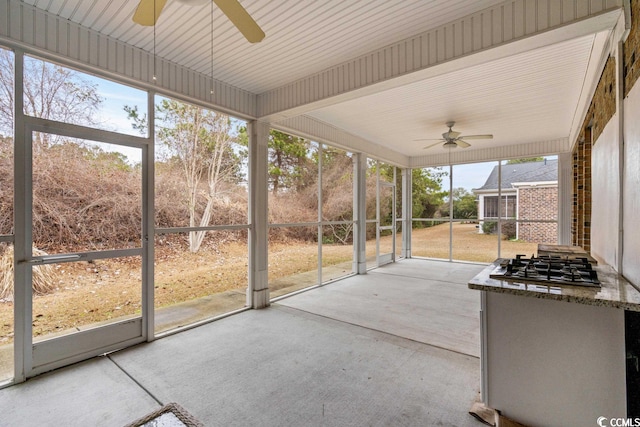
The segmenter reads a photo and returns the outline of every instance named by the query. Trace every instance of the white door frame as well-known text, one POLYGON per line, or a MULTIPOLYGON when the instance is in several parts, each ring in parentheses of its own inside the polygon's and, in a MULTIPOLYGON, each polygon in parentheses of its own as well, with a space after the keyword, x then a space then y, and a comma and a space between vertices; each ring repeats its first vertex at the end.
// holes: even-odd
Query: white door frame
POLYGON ((153 182, 149 178, 153 160, 153 145, 148 142, 152 139, 126 135, 38 118, 21 115, 15 129, 15 192, 14 207, 15 211, 14 284, 14 307, 15 327, 14 356, 15 369, 14 382, 19 382, 37 374, 111 351, 139 343, 154 337, 148 335, 153 329, 153 311, 152 268, 149 256, 152 252, 153 235, 152 210, 152 197, 148 197, 153 182), (40 256, 32 256, 32 137, 34 131, 136 148, 142 151, 142 247, 138 248, 40 256), (138 255, 142 258, 141 316, 119 321, 56 338, 51 338, 34 343, 32 331, 32 266, 37 265, 138 255))
POLYGON ((377 220, 376 237, 376 243, 377 265, 381 266, 395 261, 396 257, 396 186, 397 185, 383 181, 382 182, 378 174, 376 213, 377 220), (382 188, 387 188, 391 189, 392 197, 392 216, 390 225, 381 225, 381 217, 380 213, 381 207, 380 201, 382 188), (381 253, 380 248, 381 231, 392 231, 392 249, 390 253, 381 253))

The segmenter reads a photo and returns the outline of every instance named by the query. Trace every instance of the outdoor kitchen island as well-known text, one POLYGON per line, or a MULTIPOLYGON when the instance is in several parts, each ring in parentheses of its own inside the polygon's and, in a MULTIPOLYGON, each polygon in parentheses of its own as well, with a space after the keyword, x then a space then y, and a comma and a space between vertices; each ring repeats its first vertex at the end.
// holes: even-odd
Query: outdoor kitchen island
POLYGON ((595 426, 599 417, 612 418, 627 418, 627 355, 625 349, 625 311, 635 315, 640 311, 640 292, 608 265, 594 266, 600 286, 569 285, 516 278, 496 278, 496 272, 505 271, 508 260, 498 259, 469 282, 468 288, 481 291, 481 377, 482 399, 486 406, 500 411, 503 415, 526 425, 535 426, 595 426))

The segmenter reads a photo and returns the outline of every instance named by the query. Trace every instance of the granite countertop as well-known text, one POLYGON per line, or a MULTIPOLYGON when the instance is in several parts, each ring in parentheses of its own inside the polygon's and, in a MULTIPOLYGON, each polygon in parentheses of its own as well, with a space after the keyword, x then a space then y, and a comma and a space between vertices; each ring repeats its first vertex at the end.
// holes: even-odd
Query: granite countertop
POLYGON ((497 261, 487 267, 467 283, 470 289, 504 293, 516 295, 565 301, 590 305, 618 308, 634 311, 640 311, 640 291, 621 276, 611 267, 607 265, 599 265, 593 268, 597 271, 598 278, 601 283, 601 288, 580 286, 533 284, 491 278, 490 274, 498 267, 499 262, 497 261))

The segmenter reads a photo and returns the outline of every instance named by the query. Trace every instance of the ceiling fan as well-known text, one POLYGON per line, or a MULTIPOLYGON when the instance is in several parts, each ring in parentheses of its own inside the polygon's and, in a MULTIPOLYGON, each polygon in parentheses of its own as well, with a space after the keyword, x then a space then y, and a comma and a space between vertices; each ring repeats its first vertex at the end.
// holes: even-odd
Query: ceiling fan
POLYGON ((464 140, 467 139, 492 139, 493 135, 489 134, 481 135, 463 135, 459 132, 453 131, 452 128, 456 122, 450 121, 445 124, 449 128, 448 132, 442 133, 442 138, 438 139, 419 139, 414 141, 424 141, 437 140, 438 142, 427 146, 422 149, 428 149, 437 145, 444 141, 443 148, 450 148, 448 149, 459 147, 463 148, 467 148, 471 145, 464 140))
MULTIPOLYGON (((213 1, 216 5, 238 29, 250 43, 256 43, 261 41, 266 35, 249 14, 242 6, 238 0, 177 0, 182 3, 188 5, 204 5, 209 1, 213 1)), ((159 17, 167 1, 168 0, 140 0, 133 16, 133 21, 139 25, 148 26, 153 26, 159 17)))

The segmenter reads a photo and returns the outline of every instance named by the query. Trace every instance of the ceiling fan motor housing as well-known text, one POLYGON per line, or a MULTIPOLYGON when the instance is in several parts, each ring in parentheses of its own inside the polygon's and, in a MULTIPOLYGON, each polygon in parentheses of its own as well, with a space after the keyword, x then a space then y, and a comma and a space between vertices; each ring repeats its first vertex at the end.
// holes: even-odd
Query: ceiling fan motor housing
POLYGON ((444 140, 453 140, 459 137, 460 135, 462 133, 450 130, 449 131, 442 134, 444 140))
MULTIPOLYGON (((464 139, 492 139, 493 135, 489 134, 483 135, 470 135, 462 136, 461 132, 453 131, 452 128, 455 123, 456 122, 450 121, 446 123, 446 124, 449 129, 448 131, 442 134, 442 139, 439 140, 445 143, 441 146, 444 148, 455 148, 459 147, 464 149, 472 146, 464 139)), ((426 149, 433 147, 439 144, 439 142, 423 147, 426 149)), ((415 141, 428 140, 433 140, 431 139, 419 139, 415 141)))

